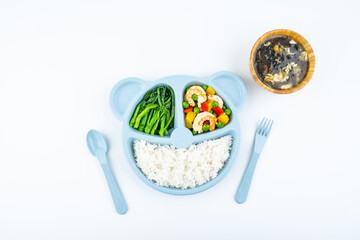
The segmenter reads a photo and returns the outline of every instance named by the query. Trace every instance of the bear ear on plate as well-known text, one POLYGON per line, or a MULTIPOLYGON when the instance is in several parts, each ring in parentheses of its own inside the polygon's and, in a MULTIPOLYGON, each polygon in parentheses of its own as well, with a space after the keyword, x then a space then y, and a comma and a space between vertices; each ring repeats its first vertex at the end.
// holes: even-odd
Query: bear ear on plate
POLYGON ((128 110, 136 105, 136 101, 139 95, 142 91, 145 85, 145 81, 139 78, 130 77, 132 78, 127 78, 120 81, 114 86, 111 92, 110 97, 110 107, 114 114, 119 120, 123 120, 124 115, 128 110))
POLYGON ((239 111, 241 110, 245 103, 247 98, 247 88, 243 80, 237 75, 231 72, 223 71, 214 74, 209 77, 209 80, 212 86, 213 86, 217 89, 219 89, 223 93, 220 95, 226 95, 227 97, 231 102, 237 109, 239 111))

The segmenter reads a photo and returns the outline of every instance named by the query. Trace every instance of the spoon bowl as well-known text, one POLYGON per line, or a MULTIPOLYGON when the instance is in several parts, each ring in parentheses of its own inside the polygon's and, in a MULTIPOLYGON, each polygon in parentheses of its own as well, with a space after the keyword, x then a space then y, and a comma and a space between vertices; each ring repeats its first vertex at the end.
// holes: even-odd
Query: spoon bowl
POLYGON ((96 151, 107 152, 108 149, 106 140, 105 139, 98 131, 94 130, 90 130, 87 135, 87 145, 89 149, 89 150, 93 156, 96 156, 96 151))

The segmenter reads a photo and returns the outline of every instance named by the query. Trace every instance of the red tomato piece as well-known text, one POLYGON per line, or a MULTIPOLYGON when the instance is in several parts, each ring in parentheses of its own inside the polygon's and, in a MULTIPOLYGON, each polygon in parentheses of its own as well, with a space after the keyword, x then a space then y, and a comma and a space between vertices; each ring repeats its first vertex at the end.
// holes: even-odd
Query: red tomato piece
POLYGON ((210 125, 210 121, 209 120, 205 120, 203 123, 203 124, 207 124, 210 125))
POLYGON ((184 113, 187 113, 193 111, 193 107, 191 107, 193 106, 189 107, 185 109, 184 108, 184 113))
POLYGON ((204 102, 205 103, 201 103, 200 111, 208 111, 209 109, 209 108, 208 104, 204 102))
POLYGON ((214 108, 211 109, 215 112, 218 116, 219 116, 225 112, 218 106, 214 108))

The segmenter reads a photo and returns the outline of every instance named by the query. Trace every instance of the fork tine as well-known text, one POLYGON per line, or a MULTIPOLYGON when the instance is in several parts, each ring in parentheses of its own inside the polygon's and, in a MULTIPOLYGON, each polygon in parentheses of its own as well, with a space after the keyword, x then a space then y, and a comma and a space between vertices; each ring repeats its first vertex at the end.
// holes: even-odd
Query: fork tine
POLYGON ((270 119, 266 119, 266 122, 265 122, 261 132, 260 134, 263 135, 265 135, 267 131, 267 129, 268 127, 271 122, 271 120, 270 119))
POLYGON ((259 126, 258 127, 256 132, 257 132, 259 135, 261 131, 265 120, 267 118, 264 117, 261 122, 259 126))
POLYGON ((271 130, 272 126, 274 122, 275 121, 271 120, 271 123, 268 129, 266 129, 266 131, 265 136, 268 136, 271 130))
POLYGON ((265 118, 265 120, 262 126, 261 125, 261 130, 259 132, 260 135, 263 135, 264 130, 266 125, 268 121, 268 118, 265 118))

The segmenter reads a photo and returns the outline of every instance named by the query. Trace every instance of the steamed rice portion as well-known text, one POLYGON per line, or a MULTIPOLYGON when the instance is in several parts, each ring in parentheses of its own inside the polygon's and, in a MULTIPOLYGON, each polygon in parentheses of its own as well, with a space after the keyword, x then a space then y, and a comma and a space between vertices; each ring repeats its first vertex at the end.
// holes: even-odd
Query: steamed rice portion
POLYGON ((229 157, 232 144, 232 135, 228 135, 218 139, 205 141, 196 145, 192 145, 187 149, 177 149, 171 145, 162 145, 152 144, 142 140, 135 140, 133 145, 135 158, 137 165, 146 176, 160 186, 172 187, 185 189, 201 185, 216 177, 229 157))

